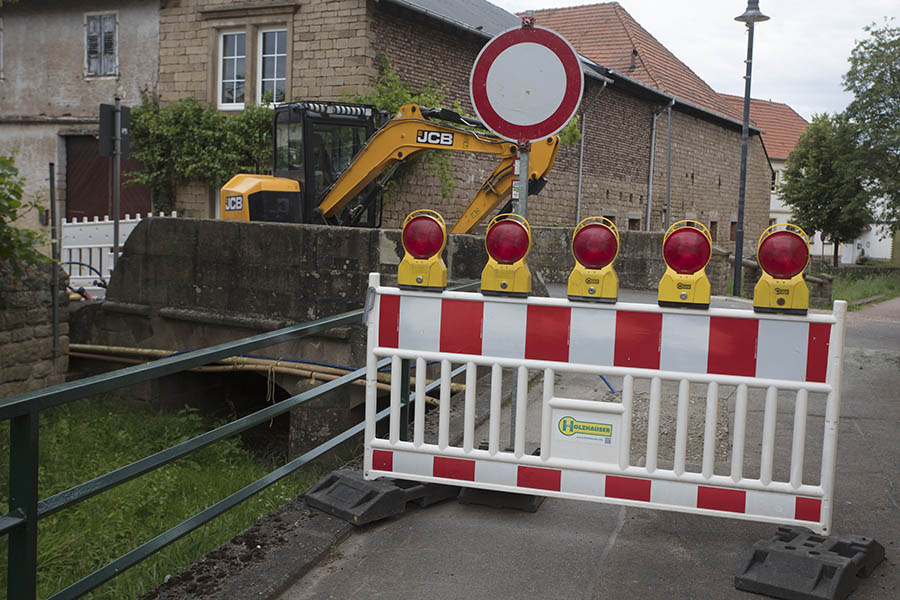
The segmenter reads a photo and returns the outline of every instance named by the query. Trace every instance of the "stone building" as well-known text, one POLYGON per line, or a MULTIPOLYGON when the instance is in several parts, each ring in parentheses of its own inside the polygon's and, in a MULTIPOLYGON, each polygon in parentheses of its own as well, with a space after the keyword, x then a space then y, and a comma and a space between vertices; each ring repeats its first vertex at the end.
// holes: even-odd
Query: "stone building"
MULTIPOLYGON (((46 205, 49 186, 49 163, 55 163, 57 196, 61 216, 71 218, 111 215, 112 181, 111 159, 100 157, 97 139, 100 103, 113 104, 117 94, 125 105, 139 104, 141 90, 155 91, 159 57, 159 2, 147 0, 94 0, 88 1, 28 0, 0 5, 0 152, 18 151, 16 162, 20 175, 26 179, 25 196, 37 195, 46 205)), ((122 189, 121 212, 133 214, 150 211, 150 197, 148 189, 125 185, 122 189)), ((37 226, 38 215, 29 215, 24 225, 37 226)), ((134 162, 124 161, 123 172, 135 168, 134 162)))
MULTIPOLYGON (((60 168, 58 187, 63 198, 74 181, 66 169, 70 136, 96 131, 96 106, 119 92, 128 104, 137 104, 140 89, 155 90, 165 103, 189 96, 228 112, 265 98, 340 100, 363 90, 377 78, 382 59, 414 88, 428 83, 443 87, 447 103, 471 114, 468 78, 475 58, 487 39, 520 23, 520 19, 483 0, 280 0, 163 0, 96 0, 91 4, 37 0, 4 7, 5 80, 0 84, 0 139, 6 145, 29 146, 27 174, 37 175, 54 158, 60 168), (94 14, 116 11, 117 67, 115 73, 98 76, 87 74, 87 25, 94 14), (37 23, 43 52, 45 68, 29 80, 25 56, 17 56, 32 23, 37 23), (64 85, 65 93, 41 95, 40 91, 64 85)), ((728 246, 729 228, 735 220, 740 148, 740 119, 700 80, 656 42, 616 3, 592 5, 617 17, 607 20, 610 44, 597 54, 555 17, 576 8, 537 12, 538 24, 555 29, 570 39, 585 59, 586 85, 582 103, 584 147, 563 147, 543 193, 529 201, 529 217, 534 225, 573 226, 579 217, 601 215, 613 218, 621 229, 661 230, 667 219, 694 218, 710 224, 719 243, 728 246), (653 55, 664 56, 663 69, 645 65, 653 55), (658 73, 671 74, 671 86, 658 73)), ((449 221, 456 219, 494 165, 492 158, 461 154, 451 157, 455 184, 452 198, 441 198, 439 176, 425 169, 402 184, 398 198, 385 205, 384 226, 397 226, 411 208, 437 206, 449 221)), ((766 225, 770 167, 757 131, 752 130, 745 228, 750 242, 766 225)), ((215 215, 215 190, 196 184, 178 190, 176 208, 183 216, 204 217, 215 215)))

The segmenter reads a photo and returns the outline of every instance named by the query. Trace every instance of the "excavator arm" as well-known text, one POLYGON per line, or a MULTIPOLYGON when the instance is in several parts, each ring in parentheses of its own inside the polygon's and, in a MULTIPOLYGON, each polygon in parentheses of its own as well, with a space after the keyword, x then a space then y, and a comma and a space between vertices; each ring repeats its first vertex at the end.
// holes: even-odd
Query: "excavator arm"
MULTIPOLYGON (((346 204, 386 170, 396 163, 425 150, 453 150, 493 154, 500 157, 501 161, 484 183, 459 220, 452 229, 451 233, 467 233, 498 205, 509 198, 509 192, 513 179, 513 167, 517 148, 512 142, 473 131, 429 120, 429 114, 443 118, 456 113, 423 109, 416 105, 404 105, 389 122, 372 136, 346 169, 323 195, 318 207, 326 218, 339 213, 346 204)), ((551 169, 561 140, 557 135, 533 144, 530 156, 530 179, 539 180, 551 169)), ((461 124, 471 123, 460 118, 461 124)))

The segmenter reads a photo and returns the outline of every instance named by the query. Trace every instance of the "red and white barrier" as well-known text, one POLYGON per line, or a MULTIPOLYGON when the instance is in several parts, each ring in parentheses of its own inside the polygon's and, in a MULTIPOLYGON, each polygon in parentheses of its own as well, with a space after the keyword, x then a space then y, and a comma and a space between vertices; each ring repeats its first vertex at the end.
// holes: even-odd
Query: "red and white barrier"
POLYGON ((382 476, 697 513, 807 526, 821 533, 830 533, 845 305, 838 301, 832 314, 784 316, 729 309, 690 310, 639 304, 589 304, 549 298, 510 298, 458 292, 428 293, 380 287, 378 274, 369 278, 376 299, 368 315, 369 341, 365 474, 368 479, 382 476), (442 382, 437 443, 424 443, 424 377, 417 377, 412 442, 400 440, 400 361, 415 359, 418 373, 424 373, 427 362, 440 362, 442 382), (623 377, 622 402, 557 397, 554 380, 556 373, 584 373, 623 377), (735 386, 730 474, 715 474, 715 439, 720 386, 735 386), (702 466, 692 472, 686 465, 688 405, 692 384, 707 387, 702 466), (810 394, 823 399, 825 418, 819 482, 803 481, 809 410, 810 394), (452 364, 467 365, 463 446, 449 446, 449 378, 452 364), (525 454, 528 370, 544 372, 539 456, 525 454), (765 395, 757 478, 744 475, 748 399, 754 389, 765 395), (649 387, 648 431, 644 465, 631 464, 631 425, 635 383, 649 387), (510 451, 500 450, 500 404, 502 369, 517 370, 516 429, 510 451), (474 434, 476 368, 492 368, 488 450, 477 449, 474 434), (387 438, 376 438, 374 420, 377 400, 375 362, 392 356, 391 421, 387 438), (663 402, 678 403, 673 468, 659 468, 659 421, 663 402), (791 457, 775 457, 776 415, 786 393, 793 404, 791 457), (776 458, 790 461, 789 476, 782 482, 774 479, 776 458), (663 398, 663 381, 678 382, 677 398, 663 398))

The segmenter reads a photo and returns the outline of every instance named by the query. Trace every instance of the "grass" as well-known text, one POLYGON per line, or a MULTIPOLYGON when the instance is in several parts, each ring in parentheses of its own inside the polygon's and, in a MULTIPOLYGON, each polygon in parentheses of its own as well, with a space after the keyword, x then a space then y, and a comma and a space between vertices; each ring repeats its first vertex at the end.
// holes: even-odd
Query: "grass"
POLYGON ((863 277, 843 275, 836 275, 833 281, 832 298, 836 300, 846 300, 850 302, 876 296, 881 296, 880 300, 885 300, 900 296, 900 276, 879 276, 863 277))
MULTIPOLYGON (((230 437, 175 462, 39 521, 38 574, 38 596, 45 598, 260 477, 281 464, 255 456, 241 445, 239 439, 230 437)), ((140 402, 101 397, 74 402, 41 413, 39 497, 43 498, 204 432, 212 427, 196 411, 188 410, 176 415, 156 413, 140 402)), ((86 598, 109 599, 134 598, 158 585, 167 574, 174 574, 249 526, 256 520, 307 489, 316 480, 316 473, 289 476, 98 588, 86 598)), ((0 463, 0 514, 8 513, 8 465, 0 463)), ((0 543, 0 598, 6 598, 7 543, 5 537, 0 543)), ((0 423, 0 462, 9 463, 9 422, 0 423)))

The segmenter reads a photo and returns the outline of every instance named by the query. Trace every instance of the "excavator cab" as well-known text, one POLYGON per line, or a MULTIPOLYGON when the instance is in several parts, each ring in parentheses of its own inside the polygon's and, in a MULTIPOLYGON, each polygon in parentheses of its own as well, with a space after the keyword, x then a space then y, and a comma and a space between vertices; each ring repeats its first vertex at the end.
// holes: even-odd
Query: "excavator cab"
MULTIPOLYGON (((347 168, 377 128, 376 120, 383 116, 373 107, 368 105, 345 104, 322 102, 298 102, 279 106, 274 109, 274 123, 273 134, 274 154, 273 175, 277 178, 287 178, 299 182, 300 190, 296 200, 297 206, 291 212, 291 222, 322 223, 324 218, 315 211, 322 196, 347 168)), ((373 194, 367 189, 367 193, 360 194, 357 202, 350 202, 340 216, 330 221, 339 224, 376 226, 377 208, 369 198, 373 194)), ((274 220, 270 219, 254 219, 251 214, 250 220, 274 220)))

